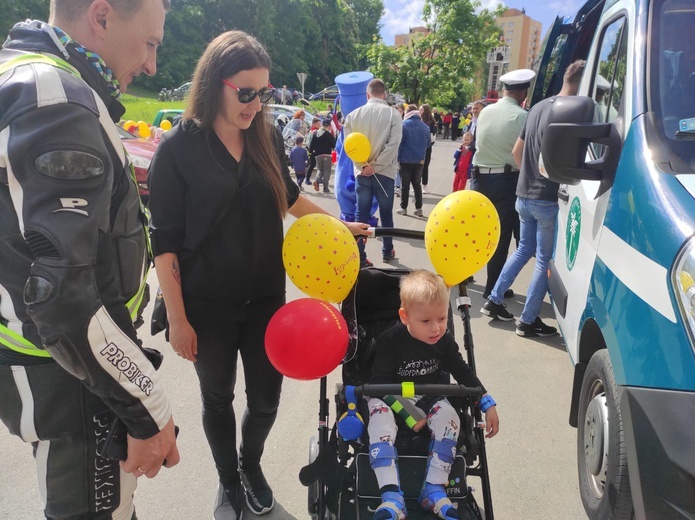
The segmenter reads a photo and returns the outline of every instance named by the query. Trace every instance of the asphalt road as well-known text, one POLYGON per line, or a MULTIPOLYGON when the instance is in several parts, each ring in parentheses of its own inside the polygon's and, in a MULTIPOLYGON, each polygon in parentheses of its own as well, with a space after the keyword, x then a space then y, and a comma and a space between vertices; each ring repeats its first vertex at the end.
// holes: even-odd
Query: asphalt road
MULTIPOLYGON (((567 425, 572 369, 561 338, 526 339, 515 336, 513 323, 491 321, 479 312, 485 271, 480 271, 470 288, 472 324, 479 375, 498 403, 501 428, 499 435, 487 443, 495 518, 499 520, 569 520, 586 518, 579 498, 576 471, 576 430, 567 425)), ((201 406, 193 366, 172 354, 162 335, 151 339, 143 326, 145 343, 166 353, 161 375, 174 409, 175 419, 181 430, 178 443, 183 458, 177 467, 163 471, 153 480, 141 479, 136 499, 139 519, 144 520, 184 520, 212 518, 212 506, 217 482, 213 462, 203 434, 200 418, 201 406)), ((264 471, 275 492, 277 506, 265 519, 282 520, 307 518, 306 502, 307 492, 297 479, 298 471, 308 460, 309 443, 317 428, 319 383, 286 380, 278 420, 267 443, 263 463, 264 471)), ((31 520, 43 518, 31 449, 0 426, 0 520, 31 520)), ((430 175, 429 195, 424 196, 425 217, 440 199, 451 191, 453 153, 457 144, 440 141, 435 144, 430 175)), ((422 243, 397 240, 394 267, 431 269, 422 243)), ((520 315, 533 266, 531 262, 512 286, 517 295, 507 303, 514 316, 520 315)), ((306 194, 334 214, 338 215, 338 205, 332 196, 310 190, 306 194)), ((424 230, 426 218, 395 215, 395 226, 424 230)), ((373 239, 367 246, 368 255, 377 266, 381 265, 380 243, 373 239)), ((240 371, 236 407, 240 417, 244 404, 243 375, 240 371)), ((541 313, 543 320, 555 326, 552 310, 547 300, 541 313)), ((302 297, 301 293, 288 281, 288 300, 302 297)), ((461 320, 455 315, 458 342, 462 343, 461 320)), ((328 378, 330 393, 338 380, 335 373, 328 378)), ((476 479, 470 479, 473 486, 480 488, 476 479)), ((289 216, 285 225, 291 225, 293 218, 289 216)), ((415 209, 412 200, 408 209, 415 209)))

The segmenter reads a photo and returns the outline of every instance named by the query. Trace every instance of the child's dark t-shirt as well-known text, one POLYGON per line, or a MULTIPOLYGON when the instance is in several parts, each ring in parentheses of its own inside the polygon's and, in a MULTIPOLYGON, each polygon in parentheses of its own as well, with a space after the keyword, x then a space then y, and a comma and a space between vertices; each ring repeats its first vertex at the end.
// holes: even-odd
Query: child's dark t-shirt
POLYGON ((481 387, 485 393, 484 387, 463 358, 455 340, 451 334, 447 332, 435 345, 430 345, 418 340, 411 336, 405 325, 400 323, 384 332, 377 341, 375 358, 372 367, 370 383, 392 383, 413 382, 417 384, 431 384, 442 383, 442 376, 449 372, 458 383, 470 387, 481 387))

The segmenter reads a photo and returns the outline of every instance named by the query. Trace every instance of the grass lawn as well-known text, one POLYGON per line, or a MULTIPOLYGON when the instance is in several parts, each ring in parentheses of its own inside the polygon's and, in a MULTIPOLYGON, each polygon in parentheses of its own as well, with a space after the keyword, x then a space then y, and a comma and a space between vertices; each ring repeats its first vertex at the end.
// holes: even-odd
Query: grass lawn
MULTIPOLYGON (((158 111, 164 109, 185 109, 186 101, 171 101, 161 102, 157 100, 157 93, 149 91, 129 85, 128 94, 122 94, 120 100, 126 108, 126 112, 122 119, 138 122, 143 120, 151 125, 158 111)), ((312 101, 307 110, 315 114, 326 111, 328 103, 319 101, 312 101)))

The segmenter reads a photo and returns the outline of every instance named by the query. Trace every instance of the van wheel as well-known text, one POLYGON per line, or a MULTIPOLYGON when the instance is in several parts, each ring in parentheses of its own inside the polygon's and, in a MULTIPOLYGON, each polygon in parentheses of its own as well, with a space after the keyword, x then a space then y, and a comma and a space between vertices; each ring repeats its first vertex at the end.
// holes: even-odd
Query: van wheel
POLYGON ((616 386, 608 351, 604 348, 593 355, 588 365, 583 379, 579 405, 577 449, 580 495, 588 517, 592 520, 630 520, 633 516, 633 511, 621 414, 616 391, 616 386))

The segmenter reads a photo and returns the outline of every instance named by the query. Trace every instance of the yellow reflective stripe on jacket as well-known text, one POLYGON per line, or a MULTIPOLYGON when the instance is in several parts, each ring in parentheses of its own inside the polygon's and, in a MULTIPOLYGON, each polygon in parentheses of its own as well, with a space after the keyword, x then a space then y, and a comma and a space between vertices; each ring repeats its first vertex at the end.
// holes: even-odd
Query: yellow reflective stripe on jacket
POLYGON ((23 354, 40 357, 51 357, 47 351, 39 348, 19 334, 13 331, 5 326, 0 324, 0 344, 3 345, 12 350, 23 354))
POLYGON ((78 70, 66 61, 56 56, 48 56, 34 53, 30 53, 15 57, 0 65, 0 75, 18 66, 35 63, 42 63, 57 67, 67 71, 80 78, 81 76, 78 70))

